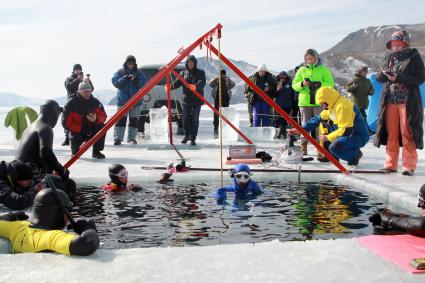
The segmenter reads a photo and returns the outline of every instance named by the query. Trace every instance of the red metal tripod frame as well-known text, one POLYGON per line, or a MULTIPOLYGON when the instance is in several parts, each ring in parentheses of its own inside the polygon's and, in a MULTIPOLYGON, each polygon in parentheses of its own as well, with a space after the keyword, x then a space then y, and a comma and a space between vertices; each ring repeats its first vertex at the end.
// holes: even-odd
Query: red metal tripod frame
MULTIPOLYGON (((197 90, 193 90, 192 93, 194 94, 200 99, 220 117, 245 140, 248 144, 253 144, 253 142, 246 136, 236 127, 223 115, 218 111, 216 110, 214 106, 209 103, 197 90)), ((181 81, 186 87, 190 89, 189 87, 189 83, 179 74, 176 71, 172 70, 173 75, 181 81)))
POLYGON ((217 24, 215 27, 206 33, 188 47, 185 49, 180 49, 177 56, 169 63, 163 68, 142 88, 122 107, 108 120, 100 131, 94 136, 89 140, 82 145, 78 151, 64 166, 65 168, 69 168, 75 161, 79 159, 84 152, 85 152, 96 142, 103 136, 104 136, 109 129, 118 122, 118 120, 122 117, 129 111, 156 85, 172 70, 197 47, 202 44, 204 40, 213 36, 222 28, 222 24, 217 24))
MULTIPOLYGON (((276 110, 289 124, 295 128, 305 137, 321 152, 342 172, 348 175, 350 174, 346 168, 336 160, 337 159, 324 148, 312 137, 296 122, 277 104, 269 97, 256 85, 247 77, 229 60, 220 52, 220 57, 223 62, 227 65, 242 79, 259 95, 261 96, 263 100, 276 110)), ((219 52, 211 43, 207 44, 204 42, 211 50, 214 53, 218 56, 219 52)))
MULTIPOLYGON (((172 126, 172 122, 171 103, 171 93, 170 95, 171 89, 170 79, 170 75, 169 72, 166 76, 166 88, 168 104, 168 116, 169 132, 170 138, 169 136, 169 141, 172 146, 173 144, 173 137, 172 126)), ((177 109, 177 105, 176 103, 176 107, 177 109)))

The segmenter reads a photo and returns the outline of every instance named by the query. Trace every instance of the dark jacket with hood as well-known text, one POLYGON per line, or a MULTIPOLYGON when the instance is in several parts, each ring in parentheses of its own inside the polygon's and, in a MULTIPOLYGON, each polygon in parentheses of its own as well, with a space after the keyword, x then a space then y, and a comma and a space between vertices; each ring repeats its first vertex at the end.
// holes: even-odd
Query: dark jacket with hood
MULTIPOLYGON (((196 90, 204 97, 204 88, 206 84, 206 79, 204 71, 197 68, 197 61, 194 55, 189 55, 186 61, 186 70, 181 71, 180 74, 189 84, 193 84, 196 86, 196 90), (194 63, 194 68, 191 70, 188 69, 188 63, 191 59, 194 63)), ((183 88, 183 103, 191 105, 197 104, 198 105, 202 105, 203 103, 199 98, 179 80, 178 79, 172 82, 172 89, 176 89, 182 86, 183 88)))
MULTIPOLYGON (((282 108, 292 108, 295 102, 295 93, 293 89, 292 88, 292 81, 290 76, 284 71, 281 71, 283 72, 279 73, 278 77, 285 76, 287 77, 287 79, 283 84, 281 89, 280 90, 276 90, 276 98, 275 100, 278 105, 282 108)), ((278 80, 276 81, 277 85, 278 85, 278 80)))
POLYGON ((4 161, 1 161, 0 166, 0 203, 11 209, 16 210, 20 210, 25 209, 32 206, 34 198, 36 194, 35 190, 26 189, 20 186, 17 182, 18 178, 16 170, 8 163, 4 161))
MULTIPOLYGON (((403 84, 407 88, 406 107, 408 120, 413 136, 415 144, 417 149, 423 149, 423 107, 419 87, 423 83, 425 79, 424 61, 422 59, 417 49, 411 49, 409 48, 402 51, 393 53, 387 56, 384 62, 383 68, 387 69, 395 56, 402 58, 401 63, 397 71, 397 78, 395 82, 403 84)), ((388 103, 391 82, 389 80, 382 72, 379 72, 376 78, 378 82, 384 83, 379 105, 377 130, 374 141, 374 145, 378 147, 387 144, 388 135, 385 122, 385 116, 386 106, 388 103)), ((402 147, 402 142, 400 138, 400 144, 402 147)))
MULTIPOLYGON (((77 77, 79 77, 78 76, 74 74, 70 74, 72 75, 66 79, 64 84, 67 91, 67 95, 68 99, 70 99, 75 96, 77 95, 78 89, 80 82, 77 77)), ((92 90, 94 90, 94 87, 91 81, 89 82, 90 86, 91 84, 92 90)))
MULTIPOLYGON (((273 99, 275 97, 276 93, 276 81, 274 77, 271 73, 266 71, 264 76, 262 79, 259 75, 259 72, 257 72, 253 75, 248 78, 261 89, 264 90, 266 86, 267 88, 268 86, 269 90, 265 92, 267 96, 273 99)), ((245 87, 245 93, 249 95, 247 95, 247 100, 249 104, 253 105, 256 102, 260 102, 264 100, 247 84, 245 87)))
MULTIPOLYGON (((114 75, 112 79, 113 85, 118 89, 117 94, 117 106, 120 107, 124 105, 148 82, 142 71, 138 68, 136 63, 131 71, 127 66, 129 56, 123 65, 123 68, 119 69, 114 75), (135 77, 135 79, 131 80, 130 77, 131 75, 135 77)), ((139 106, 143 103, 141 99, 135 106, 139 106)))
POLYGON ((356 73, 354 79, 349 82, 347 86, 347 90, 351 95, 351 99, 355 105, 356 105, 361 109, 367 109, 369 104, 369 101, 368 96, 373 95, 375 91, 369 79, 360 75, 360 73, 362 69, 359 69, 356 73))
POLYGON ((83 98, 79 95, 77 95, 67 102, 64 107, 64 111, 62 115, 62 124, 64 128, 74 133, 79 133, 85 136, 90 136, 91 129, 95 125, 99 125, 103 124, 106 120, 107 116, 103 106, 101 102, 97 99, 91 95, 89 99, 87 100, 83 98), (97 118, 94 123, 90 121, 86 118, 89 113, 95 113, 97 118))

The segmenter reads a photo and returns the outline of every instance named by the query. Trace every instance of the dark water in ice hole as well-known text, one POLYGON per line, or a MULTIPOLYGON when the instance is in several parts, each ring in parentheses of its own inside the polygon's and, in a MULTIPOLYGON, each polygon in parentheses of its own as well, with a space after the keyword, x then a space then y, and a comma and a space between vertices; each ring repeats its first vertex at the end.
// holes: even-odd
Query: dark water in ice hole
POLYGON ((319 239, 349 238, 355 236, 372 234, 373 230, 368 221, 368 216, 372 214, 377 205, 382 206, 381 202, 377 199, 359 192, 351 191, 346 187, 329 182, 313 183, 294 183, 273 182, 262 183, 265 193, 253 199, 235 199, 234 194, 228 194, 227 205, 218 205, 212 194, 216 187, 205 184, 171 186, 167 185, 154 185, 137 192, 106 193, 95 187, 80 187, 76 199, 72 214, 76 217, 82 217, 94 219, 97 225, 103 248, 121 248, 208 245, 242 243, 255 243, 277 239, 284 241, 319 239))

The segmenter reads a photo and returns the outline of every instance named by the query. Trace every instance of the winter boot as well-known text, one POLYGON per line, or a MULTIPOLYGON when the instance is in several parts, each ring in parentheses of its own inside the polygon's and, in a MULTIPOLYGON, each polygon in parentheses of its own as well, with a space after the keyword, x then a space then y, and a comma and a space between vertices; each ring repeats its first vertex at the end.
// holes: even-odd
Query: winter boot
POLYGON ((329 162, 328 158, 322 153, 321 152, 317 150, 317 160, 320 162, 329 162))
POLYGON ((359 160, 362 158, 363 154, 361 150, 359 150, 357 155, 356 159, 348 162, 348 165, 353 166, 357 166, 359 164, 359 160))
POLYGON ((304 156, 308 154, 307 149, 308 142, 307 141, 303 141, 302 143, 301 141, 301 151, 303 155, 304 156))
POLYGON ((182 144, 186 144, 188 142, 189 138, 190 137, 185 136, 182 140, 181 142, 182 144))
POLYGON ((63 143, 62 142, 62 146, 68 146, 70 143, 69 136, 67 132, 65 135, 65 139, 63 143))

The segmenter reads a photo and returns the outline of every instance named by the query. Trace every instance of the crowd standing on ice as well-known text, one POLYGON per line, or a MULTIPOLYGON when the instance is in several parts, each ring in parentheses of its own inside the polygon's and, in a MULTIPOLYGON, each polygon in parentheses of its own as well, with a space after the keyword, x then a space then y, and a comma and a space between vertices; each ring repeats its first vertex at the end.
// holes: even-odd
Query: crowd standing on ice
MULTIPOLYGON (((89 140, 103 127, 107 117, 103 106, 92 94, 94 88, 89 74, 83 75, 81 64, 74 64, 71 76, 64 81, 68 99, 63 109, 53 100, 46 101, 40 108, 40 115, 23 134, 17 149, 14 162, 0 162, 0 203, 13 210, 20 210, 33 206, 34 214, 30 222, 24 212, 16 211, 0 216, 0 236, 11 240, 13 252, 32 252, 53 251, 69 255, 90 255, 100 246, 95 223, 85 220, 71 221, 71 227, 75 233, 64 232, 77 185, 69 176, 69 172, 57 159, 53 149, 53 130, 61 114, 65 135, 64 146, 70 145, 72 154, 76 154, 83 142, 89 140)), ((367 66, 361 67, 347 86, 349 97, 343 96, 334 89, 334 81, 331 71, 323 63, 317 51, 308 48, 304 56, 304 63, 296 68, 294 79, 286 72, 281 72, 276 77, 270 73, 265 65, 260 65, 255 73, 249 79, 315 138, 337 159, 345 160, 350 165, 357 165, 363 156, 361 149, 368 142, 371 132, 367 124, 365 110, 368 106, 368 96, 375 92, 367 76, 367 66)), ((415 149, 423 149, 423 108, 419 87, 425 80, 424 63, 418 51, 410 46, 410 39, 407 31, 394 32, 386 47, 393 51, 385 60, 377 75, 377 80, 384 83, 379 109, 378 125, 374 142, 375 146, 386 145, 386 159, 382 171, 388 173, 397 172, 399 151, 402 146, 402 175, 413 176, 418 157, 415 149)), ((182 119, 178 119, 179 130, 177 134, 183 134, 182 144, 196 145, 202 101, 192 93, 196 91, 203 96, 206 83, 205 72, 199 69, 194 55, 186 59, 185 69, 179 73, 190 85, 184 85, 177 79, 171 82, 171 89, 182 89, 183 102, 182 119)), ((251 127, 265 127, 272 126, 278 128, 275 139, 285 138, 298 132, 294 129, 288 129, 287 121, 275 113, 259 94, 247 84, 245 91, 251 127)), ((117 111, 125 105, 147 82, 144 74, 138 67, 134 56, 128 55, 122 67, 112 76, 112 83, 117 89, 117 111)), ((373 225, 384 230, 394 229, 425 236, 425 217, 412 217, 382 210, 370 218, 373 225)), ((262 193, 261 187, 251 179, 251 169, 245 164, 237 164, 231 173, 233 184, 216 190, 217 202, 225 202, 228 192, 233 192, 238 196, 254 196, 262 193)), ((121 146, 127 127, 127 143, 137 144, 136 133, 143 130, 139 127, 141 106, 141 101, 114 125, 114 146, 121 146)), ((222 97, 221 105, 227 108, 232 97, 231 89, 236 85, 223 70, 218 77, 210 81, 215 107, 219 107, 219 92, 222 97)), ((137 185, 127 185, 128 173, 125 167, 114 163, 109 169, 110 182, 101 188, 107 192, 140 189, 137 185)), ((105 159, 103 151, 105 140, 104 136, 93 145, 92 158, 105 159)), ((425 188, 421 187, 418 206, 425 216, 425 188)), ((301 137, 302 154, 307 155, 307 140, 301 137)), ((218 133, 218 117, 214 116, 214 136, 218 133)), ((317 159, 322 162, 328 162, 327 158, 317 151, 317 159)))

